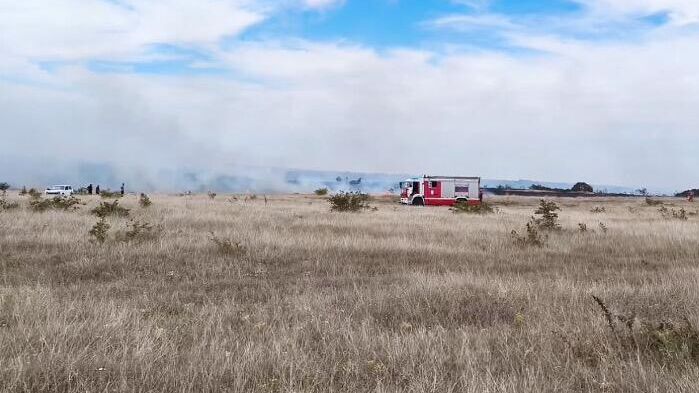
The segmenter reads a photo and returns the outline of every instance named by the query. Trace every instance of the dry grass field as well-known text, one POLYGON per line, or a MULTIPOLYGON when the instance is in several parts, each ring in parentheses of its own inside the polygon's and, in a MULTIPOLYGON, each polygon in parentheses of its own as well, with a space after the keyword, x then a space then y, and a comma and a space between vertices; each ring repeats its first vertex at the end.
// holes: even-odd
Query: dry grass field
POLYGON ((696 206, 678 199, 664 199, 667 209, 687 209, 688 220, 667 217, 641 199, 557 199, 563 231, 550 233, 544 247, 517 245, 510 233, 515 228, 521 235, 539 200, 513 197, 492 200, 498 211, 489 215, 456 214, 447 209, 400 206, 387 200, 372 201, 377 211, 332 213, 323 197, 297 195, 235 200, 226 195, 152 196, 153 206, 140 208, 137 196, 126 196, 119 203, 130 209, 130 217, 108 217, 109 235, 103 244, 91 241, 88 232, 98 219, 88 212, 103 200, 96 197, 80 197, 87 204, 74 211, 31 212, 28 198, 9 192, 7 201, 20 201, 21 207, 0 212, 0 392, 495 392, 699 392, 699 219, 696 206), (152 224, 153 229, 127 235, 129 218, 152 224), (579 231, 579 222, 587 225, 587 232, 579 231))

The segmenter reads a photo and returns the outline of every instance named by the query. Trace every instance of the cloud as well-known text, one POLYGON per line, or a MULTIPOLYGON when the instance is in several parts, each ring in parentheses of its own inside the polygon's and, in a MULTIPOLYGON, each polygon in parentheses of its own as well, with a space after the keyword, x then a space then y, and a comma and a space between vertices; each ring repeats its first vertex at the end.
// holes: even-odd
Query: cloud
POLYGON ((224 0, 121 0, 117 1, 95 0, 54 0, 49 2, 38 0, 25 0, 17 2, 7 1, 0 3, 0 54, 37 60, 66 61, 93 58, 118 58, 139 53, 152 44, 172 43, 186 45, 203 45, 215 43, 225 36, 232 36, 261 21, 265 16, 248 1, 224 0))
MULTIPOLYGON (((214 1, 172 2, 177 15, 147 10, 157 3, 116 3, 82 0, 83 8, 68 0, 57 0, 79 15, 54 7, 55 21, 32 0, 16 5, 2 5, 0 54, 5 55, 0 71, 0 137, 4 146, 0 178, 21 173, 24 179, 37 178, 44 171, 98 162, 119 168, 124 177, 139 175, 148 184, 162 185, 163 176, 189 168, 203 168, 209 176, 230 175, 243 165, 365 171, 471 174, 500 178, 525 178, 676 188, 699 185, 698 159, 699 94, 697 33, 687 30, 645 35, 634 41, 579 39, 535 29, 520 20, 487 18, 459 20, 470 25, 502 27, 510 44, 533 52, 442 50, 440 46, 378 50, 359 43, 323 42, 285 38, 215 44, 224 37, 241 31, 272 11, 248 2, 214 1), (206 49, 211 64, 225 72, 216 75, 146 74, 95 71, 86 60, 119 58, 133 61, 148 55, 142 48, 165 42, 206 49), (187 15, 218 10, 208 26, 186 27, 187 15), (38 62, 49 58, 68 62, 49 71, 38 62), (142 26, 143 21, 158 23, 160 27, 142 26), (39 12, 19 15, 19 10, 39 12)), ((445 26, 459 19, 444 19, 445 26)))
POLYGON ((312 9, 325 9, 343 4, 345 0, 302 0, 305 7, 312 9))
POLYGON ((635 15, 640 15, 644 16, 662 13, 667 13, 671 22, 676 25, 685 25, 699 22, 699 2, 692 0, 577 0, 598 14, 635 15))

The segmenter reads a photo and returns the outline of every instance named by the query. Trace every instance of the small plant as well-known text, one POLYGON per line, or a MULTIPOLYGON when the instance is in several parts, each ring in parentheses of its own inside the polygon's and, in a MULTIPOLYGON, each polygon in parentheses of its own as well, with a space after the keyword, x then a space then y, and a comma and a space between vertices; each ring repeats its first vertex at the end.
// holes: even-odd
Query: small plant
POLYGON ((94 226, 93 226, 88 233, 91 237, 91 241, 101 244, 105 242, 108 236, 108 232, 110 228, 110 224, 106 222, 105 216, 100 216, 100 218, 94 226))
POLYGON ((35 212, 43 212, 51 209, 66 210, 74 210, 78 209, 78 205, 83 204, 79 199, 73 196, 66 197, 57 196, 51 199, 44 199, 40 197, 32 199, 29 204, 30 209, 35 212))
POLYGON ((485 202, 481 202, 480 204, 474 205, 469 204, 466 202, 459 202, 454 205, 450 210, 456 213, 480 214, 482 215, 487 214, 494 213, 495 209, 485 202))
POLYGON ((676 219, 684 221, 688 220, 688 215, 686 210, 683 208, 679 209, 681 210, 669 209, 665 206, 661 206, 658 211, 659 211, 664 219, 676 219))
POLYGON ((210 240, 215 246, 217 250, 220 254, 232 256, 243 254, 247 251, 242 244, 238 242, 234 242, 228 239, 222 239, 218 237, 211 231, 211 236, 210 240))
POLYGON ((541 234, 537 229, 537 226, 533 220, 530 220, 526 225, 526 235, 520 235, 516 230, 512 230, 511 235, 515 243, 516 244, 521 247, 527 247, 531 246, 538 247, 544 247, 546 240, 546 236, 541 234))
POLYGON ((325 188, 321 188, 317 189, 314 191, 315 195, 320 196, 324 196, 328 194, 328 189, 327 187, 325 188))
POLYGON ((601 207, 597 206, 590 210, 591 213, 604 213, 606 212, 606 208, 605 207, 601 207))
POLYGON ((67 210, 71 209, 73 210, 78 209, 79 204, 83 204, 79 198, 73 196, 67 197, 57 197, 52 198, 52 207, 56 209, 67 210))
POLYGON ((579 232, 583 233, 588 232, 588 228, 586 224, 584 223, 578 223, 578 226, 579 232))
POLYGON ((599 226, 600 230, 604 233, 606 233, 608 232, 608 228, 604 223, 600 222, 599 221, 599 226))
POLYGON ((7 202, 4 198, 0 198, 0 211, 4 211, 11 210, 15 209, 19 207, 19 203, 15 202, 7 202))
POLYGON ((547 201, 542 199, 538 208, 534 214, 542 217, 536 218, 532 218, 533 222, 539 229, 552 231, 562 229, 558 221, 558 214, 555 212, 561 210, 559 206, 555 202, 551 201, 547 201))
POLYGON ((152 202, 147 194, 143 193, 141 193, 139 199, 139 204, 142 208, 146 208, 152 205, 152 202))
POLYGON ((216 198, 217 194, 211 191, 210 190, 207 194, 210 199, 213 200, 216 198))
POLYGON ((120 192, 113 192, 107 189, 105 190, 101 190, 100 195, 102 198, 106 199, 119 198, 122 196, 120 192))
POLYGON ((341 192, 331 196, 328 200, 331 206, 331 211, 340 212, 360 212, 371 207, 368 205, 369 195, 358 192, 341 192))
POLYGON ((99 206, 92 209, 91 213, 99 217, 115 216, 120 217, 127 217, 129 214, 129 209, 123 207, 118 205, 118 199, 110 203, 108 202, 102 202, 99 206))
POLYGON ((3 197, 6 193, 6 192, 10 187, 9 183, 5 182, 0 182, 0 192, 1 190, 3 197))
POLYGON ((157 233, 155 227, 147 222, 143 222, 136 220, 131 220, 128 225, 126 231, 118 235, 118 240, 126 242, 136 241, 143 240, 148 240, 153 239, 157 237, 157 233))
POLYGON ((34 198, 30 201, 29 206, 30 209, 34 212, 43 212, 48 210, 52 208, 53 204, 51 200, 47 199, 43 199, 39 197, 40 198, 34 198))
POLYGON ((43 195, 34 188, 30 188, 27 192, 30 198, 35 199, 39 199, 43 195))
POLYGON ((689 361, 699 365, 699 330, 685 317, 679 322, 666 320, 656 321, 642 320, 638 318, 635 313, 625 314, 614 313, 601 298, 591 295, 600 308, 612 335, 615 350, 622 356, 635 359, 639 356, 645 356, 663 363, 676 362, 684 363, 689 361))
POLYGON ((657 200, 655 200, 649 197, 645 197, 645 203, 650 206, 655 206, 664 204, 662 203, 664 202, 657 200))

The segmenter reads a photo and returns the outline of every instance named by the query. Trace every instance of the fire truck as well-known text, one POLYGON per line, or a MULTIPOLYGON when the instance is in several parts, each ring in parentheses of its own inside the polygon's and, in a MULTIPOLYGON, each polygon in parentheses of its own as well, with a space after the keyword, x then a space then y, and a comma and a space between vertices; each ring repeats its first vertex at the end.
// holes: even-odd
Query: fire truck
POLYGON ((482 200, 482 194, 480 188, 480 177, 461 177, 439 176, 424 176, 421 178, 408 179, 400 183, 401 191, 401 203, 405 204, 422 206, 426 205, 431 206, 451 206, 461 202, 476 205, 480 204, 482 200))

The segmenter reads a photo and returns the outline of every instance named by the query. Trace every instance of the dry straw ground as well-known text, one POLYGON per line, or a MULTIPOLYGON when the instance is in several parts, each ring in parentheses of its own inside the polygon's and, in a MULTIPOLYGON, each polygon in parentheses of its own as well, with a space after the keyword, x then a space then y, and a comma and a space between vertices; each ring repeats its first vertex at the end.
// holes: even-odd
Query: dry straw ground
MULTIPOLYGON (((129 218, 107 217, 111 229, 104 244, 89 240, 88 232, 98 219, 89 213, 101 200, 82 197, 87 204, 74 211, 51 210, 40 213, 29 211, 27 198, 10 193, 7 199, 21 201, 21 208, 0 212, 0 390, 4 392, 148 392, 318 392, 399 391, 422 392, 694 392, 699 390, 699 340, 693 327, 699 325, 699 217, 690 214, 687 221, 665 216, 641 200, 558 200, 563 231, 550 234, 544 248, 515 245, 509 231, 522 229, 539 201, 521 198, 495 200, 499 212, 489 215, 455 214, 444 208, 414 208, 374 200, 377 210, 358 214, 332 213, 323 197, 295 196, 234 200, 226 196, 151 196, 153 206, 140 208, 137 196, 128 196, 119 203, 131 209, 131 218, 154 225, 149 236, 125 236, 129 218), (607 315, 591 296, 598 296, 608 309, 607 315), (579 232, 579 223, 587 224, 588 232, 579 232), (605 212, 591 213, 593 207, 604 207, 605 212)), ((666 199, 667 208, 695 210, 688 202, 666 199)))

